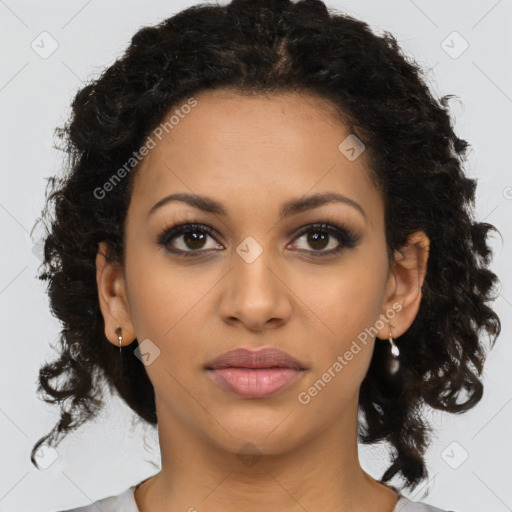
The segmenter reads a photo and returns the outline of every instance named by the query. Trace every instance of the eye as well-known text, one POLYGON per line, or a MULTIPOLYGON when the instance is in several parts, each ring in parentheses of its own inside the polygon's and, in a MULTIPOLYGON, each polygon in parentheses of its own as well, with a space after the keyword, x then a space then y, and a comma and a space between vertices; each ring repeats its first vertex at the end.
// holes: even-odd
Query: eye
MULTIPOLYGON (((314 249, 313 250, 305 249, 306 252, 313 253, 314 257, 321 257, 335 254, 346 248, 352 248, 357 245, 359 238, 349 227, 341 227, 328 223, 321 223, 308 226, 305 230, 301 231, 295 240, 302 241, 314 249)), ((294 241, 294 246, 298 243, 294 241)))
POLYGON ((214 230, 209 226, 191 223, 193 224, 184 224, 170 228, 166 227, 160 235, 158 239, 158 244, 165 247, 168 251, 177 255, 186 257, 195 255, 189 253, 194 253, 219 249, 223 249, 223 246, 217 243, 211 244, 208 248, 207 240, 210 236, 214 241, 214 230), (178 241, 171 244, 174 240, 178 241))
MULTIPOLYGON (((171 253, 181 257, 197 257, 212 251, 224 249, 223 245, 217 242, 216 231, 208 225, 192 223, 184 223, 184 224, 165 227, 159 235, 157 243, 171 253), (213 239, 208 246, 208 238, 213 239)), ((298 234, 291 245, 295 246, 301 241, 313 249, 299 249, 299 251, 308 253, 315 257, 331 256, 345 249, 354 247, 358 244, 359 238, 352 229, 346 226, 341 227, 328 222, 309 225, 298 234)))

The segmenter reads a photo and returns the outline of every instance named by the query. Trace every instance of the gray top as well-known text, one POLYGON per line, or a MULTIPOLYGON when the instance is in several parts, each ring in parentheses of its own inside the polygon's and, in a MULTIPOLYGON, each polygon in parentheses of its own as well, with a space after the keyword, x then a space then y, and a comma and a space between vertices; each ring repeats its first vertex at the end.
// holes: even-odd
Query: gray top
MULTIPOLYGON (((134 491, 139 484, 135 484, 127 489, 119 495, 107 497, 88 505, 59 512, 140 512, 137 506, 134 496, 134 491)), ((413 501, 404 496, 394 486, 389 486, 396 492, 399 497, 398 501, 392 512, 455 512, 453 511, 446 511, 425 503, 413 501)))

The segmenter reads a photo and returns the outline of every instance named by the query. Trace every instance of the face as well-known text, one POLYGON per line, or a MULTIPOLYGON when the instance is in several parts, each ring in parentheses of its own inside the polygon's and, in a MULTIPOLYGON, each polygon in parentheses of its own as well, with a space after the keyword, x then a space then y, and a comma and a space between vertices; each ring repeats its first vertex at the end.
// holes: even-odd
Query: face
POLYGON ((138 168, 126 221, 126 256, 124 272, 116 283, 117 291, 125 298, 124 309, 105 302, 102 307, 112 343, 118 343, 112 327, 121 324, 126 335, 146 344, 149 354, 146 370, 155 389, 158 417, 233 453, 250 441, 262 452, 278 454, 345 422, 356 411, 359 388, 369 366, 376 334, 386 340, 390 323, 377 322, 383 315, 404 330, 414 317, 414 300, 400 313, 392 308, 408 291, 406 279, 399 290, 401 274, 389 272, 384 231, 384 200, 371 180, 365 152, 352 161, 341 152, 338 145, 351 134, 343 124, 328 112, 328 105, 321 99, 290 93, 266 98, 246 97, 218 90, 195 95, 197 104, 159 139, 138 168), (239 395, 218 384, 204 365, 224 352, 240 347, 256 350, 263 347, 279 348, 300 362, 304 369, 280 391, 257 399, 239 395), (172 194, 189 194, 208 198, 207 206, 216 205, 216 211, 206 211, 183 200, 161 201, 172 194), (340 200, 289 206, 312 196, 335 193, 340 200), (179 232, 172 228, 190 224, 179 232))

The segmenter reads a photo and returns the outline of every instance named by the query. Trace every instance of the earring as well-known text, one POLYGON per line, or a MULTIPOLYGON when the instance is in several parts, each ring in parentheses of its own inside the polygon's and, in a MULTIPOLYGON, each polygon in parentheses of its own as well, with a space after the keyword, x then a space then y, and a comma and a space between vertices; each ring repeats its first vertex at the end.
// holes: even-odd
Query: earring
POLYGON ((115 329, 115 333, 118 335, 119 347, 120 353, 121 351, 122 341, 121 328, 120 326, 115 329))
POLYGON ((399 350, 396 344, 394 343, 393 338, 391 331, 390 332, 389 336, 390 350, 393 357, 393 358, 390 363, 390 367, 389 369, 391 374, 394 374, 398 371, 399 367, 399 363, 400 365, 398 358, 399 354, 399 350))

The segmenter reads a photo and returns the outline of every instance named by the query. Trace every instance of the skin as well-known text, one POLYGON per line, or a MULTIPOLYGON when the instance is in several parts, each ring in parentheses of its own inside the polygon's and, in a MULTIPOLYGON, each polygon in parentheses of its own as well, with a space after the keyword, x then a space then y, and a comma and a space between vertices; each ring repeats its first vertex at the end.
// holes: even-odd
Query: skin
POLYGON ((251 512, 321 510, 392 512, 398 498, 395 493, 362 470, 357 456, 358 391, 367 371, 375 342, 386 343, 391 330, 396 339, 408 329, 418 312, 430 243, 424 232, 416 232, 390 265, 386 254, 383 199, 370 178, 366 152, 350 162, 337 147, 350 134, 325 100, 296 93, 247 97, 223 89, 196 94, 198 104, 149 152, 138 169, 126 219, 126 266, 105 261, 105 242, 100 244, 96 260, 98 292, 108 340, 118 347, 116 326, 122 326, 123 346, 149 338, 161 353, 145 368, 155 390, 162 471, 137 487, 134 497, 141 512, 191 510, 210 512, 251 512), (218 387, 203 370, 206 362, 235 347, 277 347, 295 357, 308 368, 297 382, 271 397, 246 400, 218 387), (402 307, 367 343, 307 405, 298 402, 298 394, 309 389, 366 328, 370 327, 396 303, 402 307), (360 237, 358 245, 326 258, 315 256, 315 249, 326 252, 342 243, 332 236, 322 245, 311 245, 298 229, 326 219, 347 225, 360 237), (167 245, 185 251, 204 251, 197 259, 176 257, 157 244, 158 235, 169 223, 191 222, 213 227, 218 239, 209 236, 196 246, 180 234, 167 245), (360 204, 366 217, 348 204, 332 202, 285 219, 278 216, 282 202, 325 191, 341 193, 360 204), (226 217, 203 212, 183 202, 169 202, 147 217, 149 209, 165 196, 180 192, 206 195, 222 203, 229 213, 226 217), (249 264, 235 250, 250 235, 263 248, 260 256, 249 264), (255 446, 253 464, 245 463, 237 456, 248 442, 255 446))

